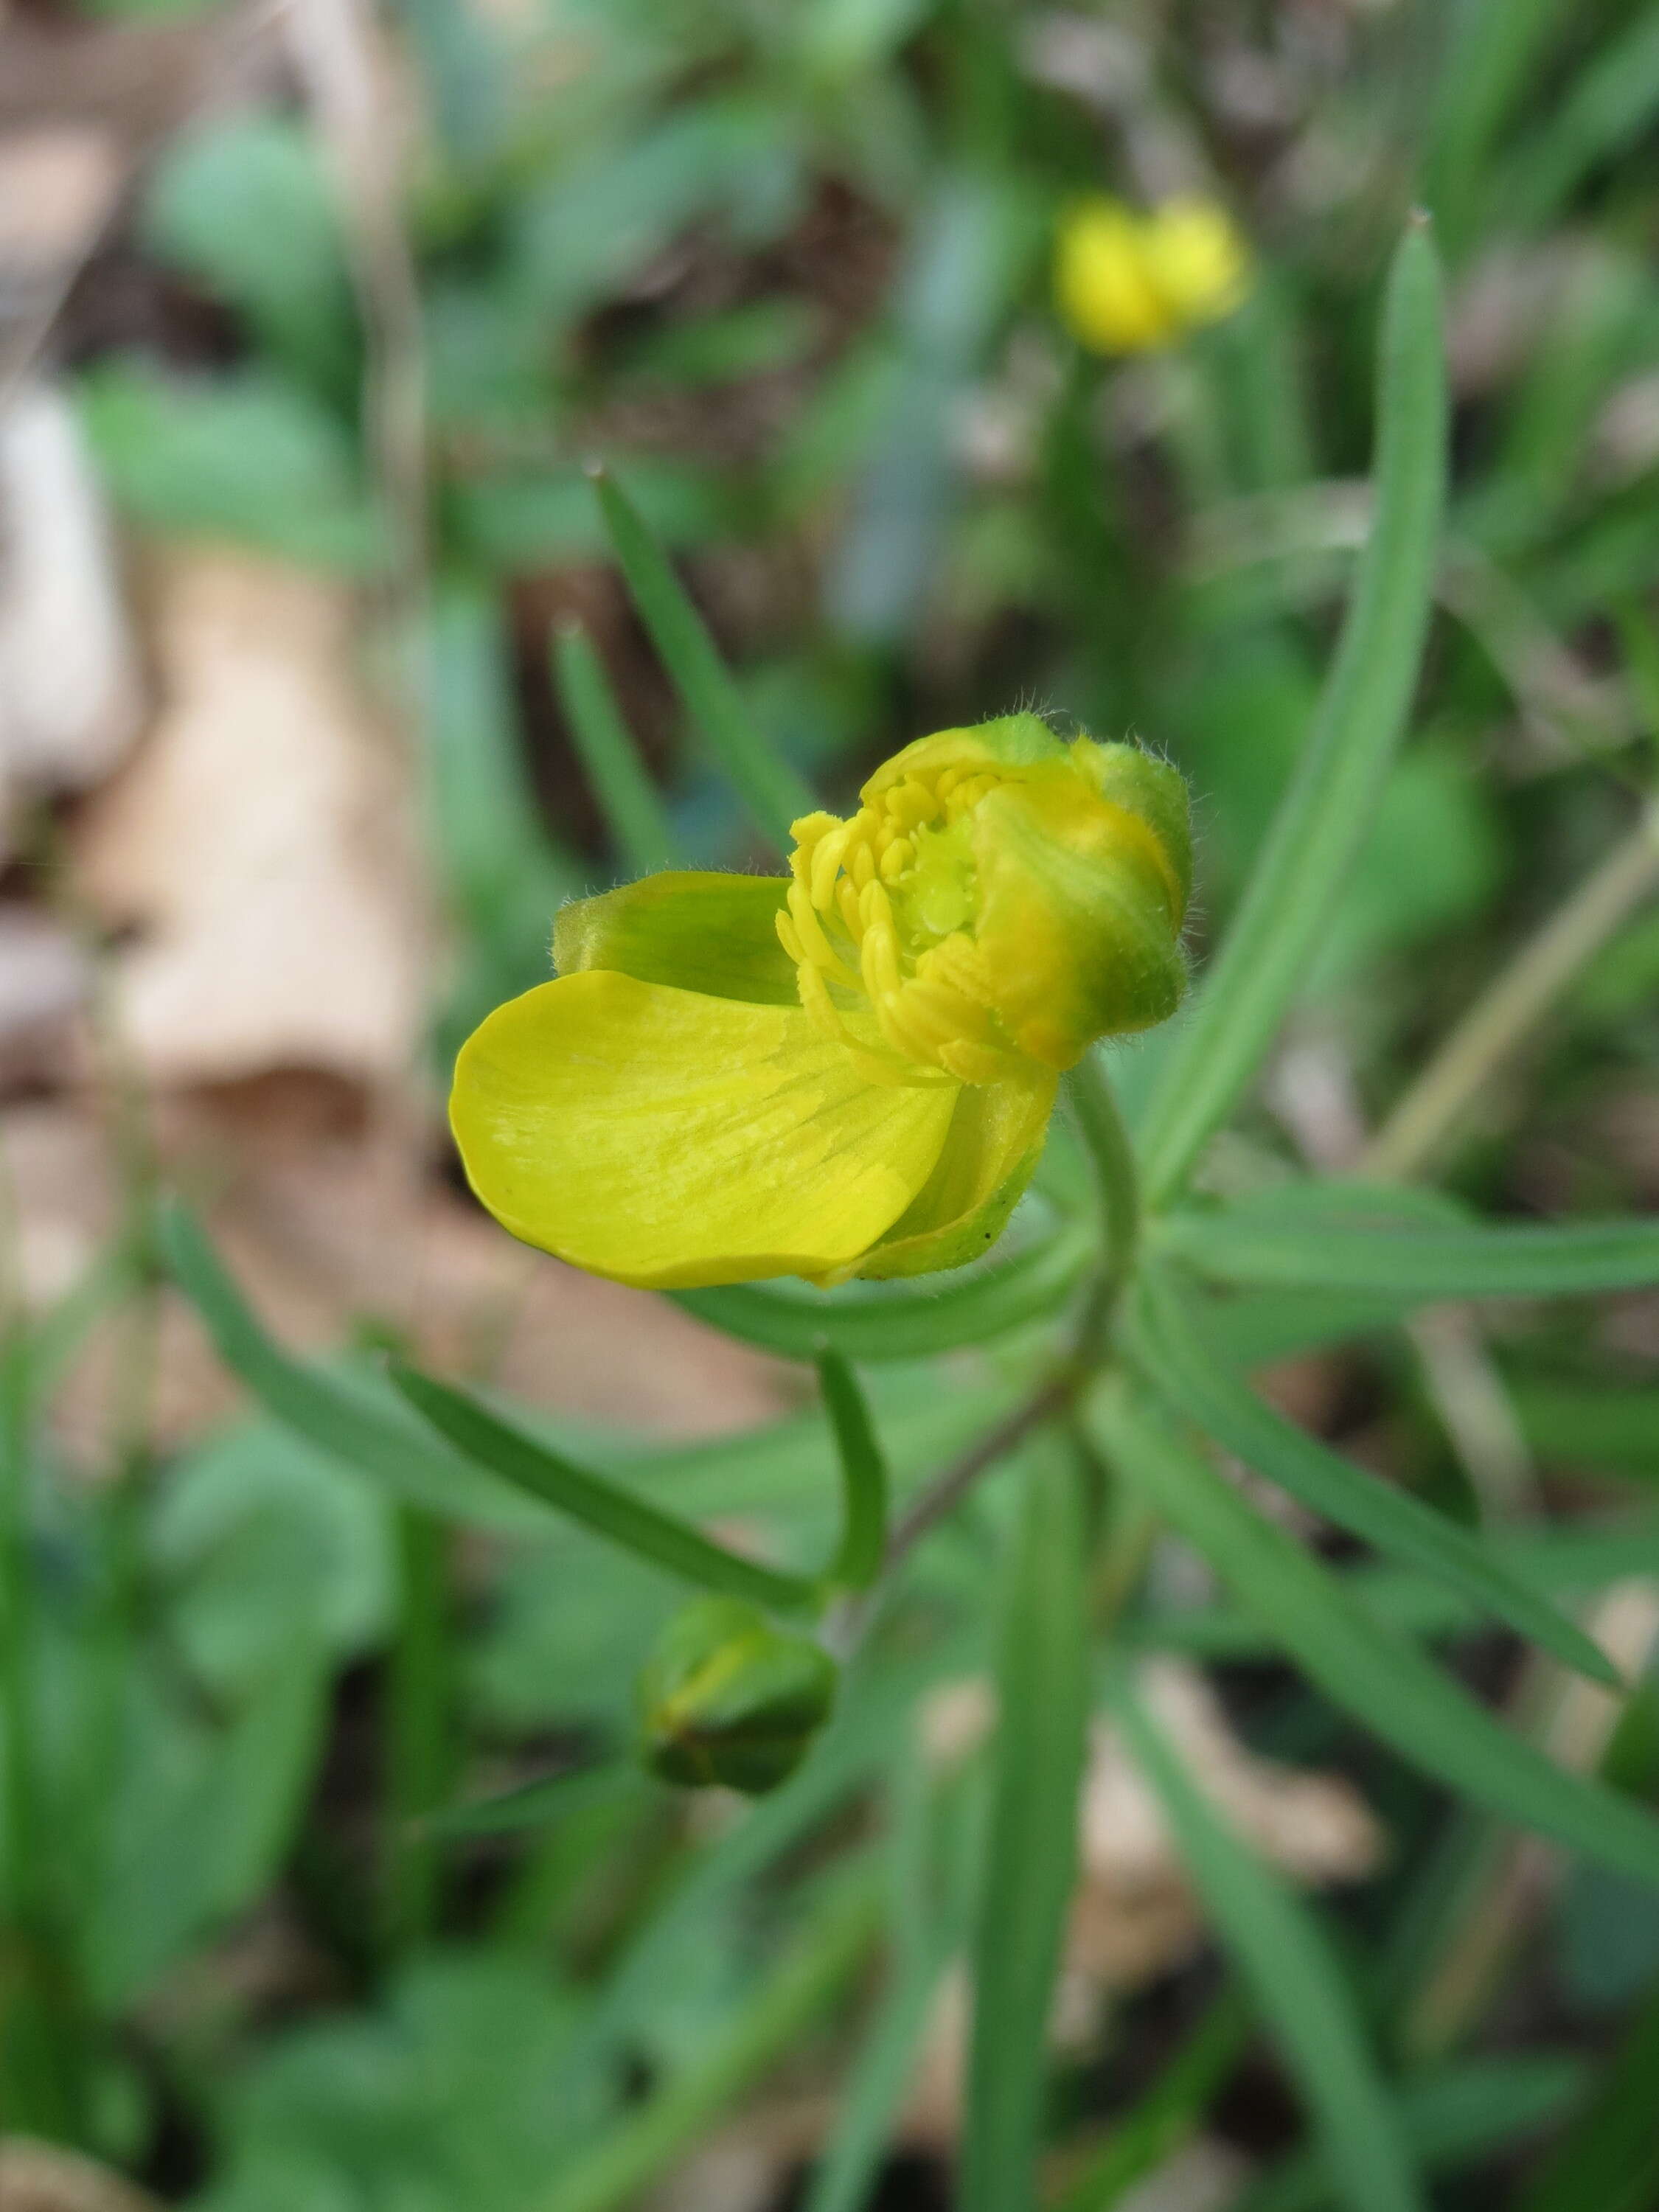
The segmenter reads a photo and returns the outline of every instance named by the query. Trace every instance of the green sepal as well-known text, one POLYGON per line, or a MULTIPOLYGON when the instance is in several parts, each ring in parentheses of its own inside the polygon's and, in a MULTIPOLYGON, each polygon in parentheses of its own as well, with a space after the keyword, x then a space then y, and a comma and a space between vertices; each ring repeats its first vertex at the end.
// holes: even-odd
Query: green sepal
POLYGON ((619 972, 645 981, 748 1003, 792 1006, 798 1003, 795 969, 777 938, 775 917, 787 898, 788 878, 682 870, 655 874, 562 908, 556 920, 553 946, 555 965, 561 976, 591 969, 619 972))
POLYGON ((811 1638, 778 1630, 754 1607, 733 1599, 710 1597, 690 1602, 670 1620, 639 1679, 639 1702, 646 1762, 662 1778, 689 1788, 722 1785, 751 1796, 768 1793, 793 1773, 832 1709, 838 1678, 836 1664, 811 1638))

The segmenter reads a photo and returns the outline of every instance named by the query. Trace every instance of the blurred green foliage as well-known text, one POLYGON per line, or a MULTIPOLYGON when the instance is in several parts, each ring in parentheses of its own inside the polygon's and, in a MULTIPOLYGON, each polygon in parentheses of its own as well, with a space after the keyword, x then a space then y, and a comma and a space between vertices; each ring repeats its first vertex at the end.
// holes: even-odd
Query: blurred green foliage
MULTIPOLYGON (((1412 738, 1301 988, 1293 1033, 1339 1079, 1302 1116, 1254 1097, 1213 1163, 1212 1196, 1288 1193, 1381 1115, 1454 1020, 1651 800, 1659 690, 1659 24, 1650 0, 1246 1, 1107 9, 936 0, 407 0, 388 12, 418 114, 400 218, 418 285, 428 527, 414 659, 427 834, 453 928, 449 972, 434 980, 432 1049, 446 1065, 486 1007, 544 975, 553 912, 631 872, 580 728, 567 727, 547 662, 550 611, 586 621, 672 835, 696 864, 761 856, 719 740, 650 673, 586 467, 613 470, 733 671, 726 723, 769 747, 775 797, 804 777, 844 801, 907 738, 1021 704, 1136 733, 1192 777, 1200 803, 1200 955, 1223 933, 1299 754, 1362 539, 1384 264, 1409 208, 1434 214, 1448 270, 1455 405, 1451 504, 1412 738), (1251 237, 1257 281, 1245 307, 1179 351, 1120 365, 1085 356, 1055 320, 1047 257, 1058 213, 1080 191, 1218 193, 1251 237)), ((4 1365, 0 2085, 6 2126, 81 2142, 204 2212, 600 2212, 635 2202, 781 2059, 854 2087, 819 2172, 815 2212, 855 2212, 945 1964, 966 1940, 981 1851, 1017 1854, 1021 1776, 916 1750, 918 1701, 943 1680, 999 1670, 1036 1698, 1064 1637, 1076 1531, 1046 1490, 1051 1444, 1018 1444, 1007 1469, 909 1556, 849 1668, 823 1742, 778 1796, 722 1827, 691 1822, 629 1765, 633 1675, 677 1598, 658 1570, 535 1511, 446 1488, 455 1468, 359 1358, 133 1480, 126 1502, 68 1463, 46 1419, 53 1376, 78 1354, 85 1302, 16 1320, 4 1365), (288 2014, 246 1996, 226 1946, 276 1923, 316 1963, 288 2014), (439 1706, 441 1741, 398 1777, 395 1682, 439 1706), (466 1559, 445 1521, 494 1533, 466 1559)), ((1272 1892, 1307 1992, 1340 2024, 1310 2057, 1326 2140, 1355 2093, 1370 2129, 1388 2126, 1348 2045, 1375 2045, 1413 2157, 1449 2172, 1445 2205, 1627 2212, 1650 2200, 1656 1899, 1619 1875, 1582 1866, 1440 2042, 1424 2033, 1502 1838, 1281 1663, 1259 1617, 1155 1575, 1124 1616, 1132 1644, 1204 1659, 1243 1731, 1269 1749, 1346 1765, 1384 1807, 1394 1860, 1321 1949, 1297 1899, 1272 1892), (1530 2177, 1522 2137, 1579 2112, 1530 2177)), ((381 478, 362 270, 334 149, 301 100, 216 117, 156 154, 141 181, 134 237, 167 283, 212 312, 221 339, 193 353, 118 348, 80 367, 82 418, 112 493, 140 532, 235 541, 394 594, 404 548, 381 478)), ((1585 1607, 1629 1572, 1659 1574, 1650 1312, 1620 1333, 1545 1301, 1506 1308, 1488 1376, 1534 1479, 1492 1555, 1537 1594, 1585 1607)), ((1452 1134, 1443 1155, 1456 1200, 1522 1214, 1651 1210, 1659 926, 1624 921, 1554 1001, 1519 1065, 1452 1134), (1598 1101, 1637 1101, 1646 1152, 1608 1146, 1598 1101)), ((875 1419, 901 1504, 1018 1401, 1039 1371, 1032 1322, 1078 1281, 1083 1245, 1044 1247, 1087 1178, 1061 1136, 1011 1255, 921 1312, 736 1291, 696 1308, 737 1333, 809 1357, 823 1314, 864 1331, 875 1419), (973 1311, 1022 1323, 991 1352, 948 1347, 973 1311)), ((1040 2124, 1057 2168, 1053 2202, 1104 2210, 1138 2170, 1098 2139, 1121 2120, 1164 2145, 1201 2124, 1237 2059, 1179 2070, 1212 1996, 1201 1969, 1111 2008, 1089 2064, 1058 2060, 1040 2124)), ((1398 1333, 1413 1299, 1375 1283, 1251 1281, 1212 1304, 1216 1357, 1242 1366, 1352 1342, 1346 1396, 1385 1416, 1394 1472, 1436 1505, 1455 1449, 1398 1333)), ((674 1451, 559 1425, 552 1448, 698 1520, 740 1516, 785 1567, 811 1575, 833 1550, 836 1447, 815 1412, 750 1437, 674 1451)), ((1332 1555, 1344 1603, 1504 1680, 1512 1644, 1442 1583, 1343 1551, 1332 1555)), ((1259 1897, 1199 1805, 1170 1801, 1223 1930, 1259 1897)), ((1281 2157, 1249 2204, 1363 2203, 1273 2123, 1252 2147, 1281 2157)), ((1109 1055, 1133 1120, 1169 1039, 1109 1055)), ((1659 1798, 1632 1699, 1613 1779, 1659 1798)))

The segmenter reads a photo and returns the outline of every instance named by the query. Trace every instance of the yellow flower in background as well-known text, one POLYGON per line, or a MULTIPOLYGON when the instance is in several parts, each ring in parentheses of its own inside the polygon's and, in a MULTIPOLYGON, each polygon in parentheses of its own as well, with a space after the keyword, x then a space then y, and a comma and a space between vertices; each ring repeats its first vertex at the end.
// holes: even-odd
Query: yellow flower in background
POLYGON ((1103 195, 1081 203, 1062 222, 1057 241, 1054 283, 1057 304, 1063 319, 1083 344, 1103 354, 1122 354, 1156 349, 1174 343, 1193 328, 1224 318, 1240 304, 1249 286, 1249 248, 1226 210, 1217 203, 1197 198, 1175 198, 1146 214, 1103 195))
POLYGON ((919 739, 873 774, 850 820, 816 812, 796 823, 789 878, 665 872, 565 908, 555 928, 556 979, 496 1009, 463 1048, 456 1068, 451 1122, 474 1191, 512 1233, 586 1270, 641 1286, 684 1289, 791 1273, 820 1283, 945 1269, 980 1255, 1000 1234, 1036 1165, 1061 1073, 1101 1036, 1146 1028, 1174 1011, 1185 984, 1180 935, 1191 882, 1187 793, 1179 773, 1130 744, 1060 740, 1032 714, 919 739))

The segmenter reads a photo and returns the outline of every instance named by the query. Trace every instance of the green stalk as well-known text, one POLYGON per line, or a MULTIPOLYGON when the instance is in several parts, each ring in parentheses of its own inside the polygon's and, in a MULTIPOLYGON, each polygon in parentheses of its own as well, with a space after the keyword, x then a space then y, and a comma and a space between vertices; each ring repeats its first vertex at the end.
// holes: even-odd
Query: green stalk
POLYGON ((888 1471, 865 1397, 849 1364, 827 1346, 819 1352, 817 1362, 823 1399, 836 1441, 842 1479, 843 1523, 838 1551, 824 1578, 829 1584, 849 1590, 866 1590, 879 1575, 886 1550, 890 1483, 888 1471))
POLYGON ((1141 1206, 1139 1176, 1133 1142, 1108 1074, 1097 1053, 1089 1053, 1067 1073, 1065 1093, 1091 1166, 1102 1231, 1103 1260, 1091 1296, 1082 1334, 1081 1352, 1085 1361, 1095 1356, 1134 1267, 1140 1241, 1141 1206))

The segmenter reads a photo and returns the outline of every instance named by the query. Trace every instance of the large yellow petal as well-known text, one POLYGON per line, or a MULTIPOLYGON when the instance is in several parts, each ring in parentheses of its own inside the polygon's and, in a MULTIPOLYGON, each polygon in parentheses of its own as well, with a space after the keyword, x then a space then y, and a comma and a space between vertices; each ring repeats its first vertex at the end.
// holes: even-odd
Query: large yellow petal
POLYGON ((859 1267, 860 1275, 879 1278, 911 1275, 960 1266, 985 1255, 1000 1234, 1037 1165, 1054 1101, 1058 1077, 1038 1073, 1031 1081, 963 1087, 935 1170, 913 1203, 859 1267))
POLYGON ((697 1288, 779 1274, 834 1275, 846 1271, 906 1210, 929 1180, 951 1119, 955 1086, 901 1087, 870 1084, 845 1046, 820 1035, 800 1009, 738 1004, 597 969, 562 977, 499 1007, 469 1040, 457 1061, 451 1121, 474 1191, 515 1236, 592 1272, 651 1288, 697 1288))

